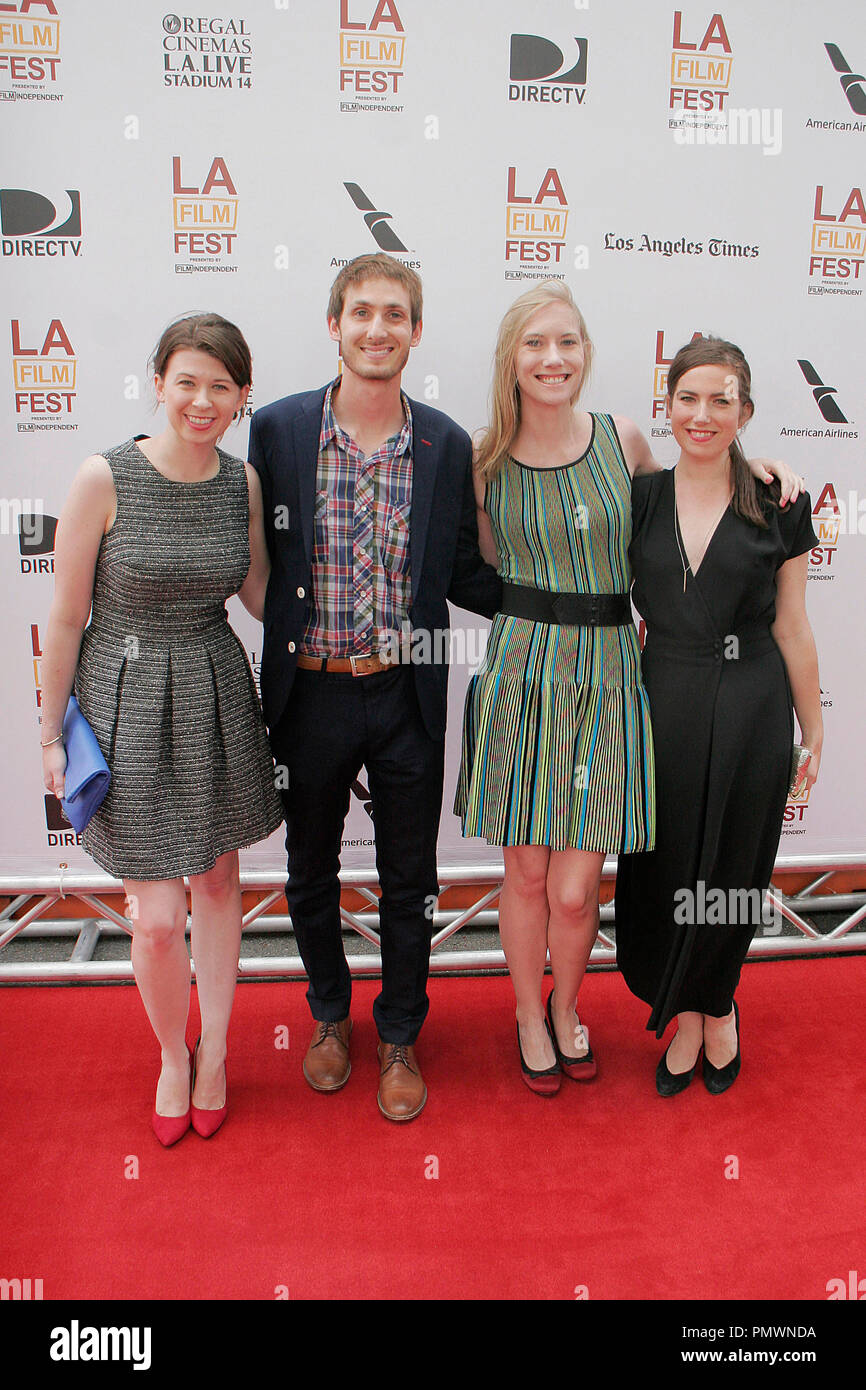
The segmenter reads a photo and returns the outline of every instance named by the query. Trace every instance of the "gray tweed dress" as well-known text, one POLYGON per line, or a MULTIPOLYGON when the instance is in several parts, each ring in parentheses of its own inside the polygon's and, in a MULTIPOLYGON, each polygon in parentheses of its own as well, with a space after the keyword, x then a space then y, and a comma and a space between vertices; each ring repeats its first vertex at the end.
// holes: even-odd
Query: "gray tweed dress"
POLYGON ((95 861, 116 877, 145 880, 169 879, 207 871, 221 854, 265 839, 283 820, 271 755, 253 676, 243 646, 229 624, 224 602, 241 587, 249 568, 248 491, 244 463, 218 450, 220 469, 215 478, 190 484, 166 479, 131 440, 102 454, 111 466, 117 498, 116 520, 101 544, 96 565, 91 620, 83 635, 75 686, 80 707, 93 728, 113 775, 109 793, 83 833, 83 845, 95 861))

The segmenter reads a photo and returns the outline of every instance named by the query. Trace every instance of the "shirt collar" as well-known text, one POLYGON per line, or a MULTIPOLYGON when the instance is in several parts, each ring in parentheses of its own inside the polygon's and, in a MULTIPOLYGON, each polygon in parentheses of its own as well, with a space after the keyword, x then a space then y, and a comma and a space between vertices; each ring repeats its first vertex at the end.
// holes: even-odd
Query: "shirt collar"
MULTIPOLYGON (((319 453, 334 440, 345 450, 353 442, 337 423, 332 406, 332 394, 337 382, 331 382, 327 389, 324 401, 319 447, 319 453)), ((395 436, 397 441, 394 451, 395 457, 412 451, 412 436, 413 426, 411 409, 408 397, 401 390, 401 401, 404 413, 404 422, 399 434, 395 436)))

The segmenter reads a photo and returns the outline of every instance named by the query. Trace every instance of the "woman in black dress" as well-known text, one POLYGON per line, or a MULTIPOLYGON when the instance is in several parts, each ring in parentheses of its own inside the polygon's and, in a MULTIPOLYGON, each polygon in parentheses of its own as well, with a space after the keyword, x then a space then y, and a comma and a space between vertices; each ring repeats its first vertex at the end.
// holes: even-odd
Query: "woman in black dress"
POLYGON ((668 373, 668 412, 681 455, 675 468, 633 480, 632 599, 647 623, 642 668, 652 714, 656 755, 657 830, 655 850, 619 858, 616 895, 616 932, 618 965, 632 992, 653 1006, 648 1025, 660 1037, 675 1014, 679 1031, 657 1066, 658 1093, 672 1096, 689 1084, 702 1049, 704 1083, 715 1094, 736 1080, 740 1065, 739 1016, 733 997, 752 936, 763 919, 763 896, 774 866, 788 789, 794 739, 792 702, 810 758, 799 775, 810 787, 817 777, 823 737, 816 649, 804 606, 808 553, 815 542, 808 493, 783 511, 773 499, 779 489, 756 482, 744 460, 736 435, 753 413, 748 365, 738 347, 718 339, 697 339, 678 352, 668 373))

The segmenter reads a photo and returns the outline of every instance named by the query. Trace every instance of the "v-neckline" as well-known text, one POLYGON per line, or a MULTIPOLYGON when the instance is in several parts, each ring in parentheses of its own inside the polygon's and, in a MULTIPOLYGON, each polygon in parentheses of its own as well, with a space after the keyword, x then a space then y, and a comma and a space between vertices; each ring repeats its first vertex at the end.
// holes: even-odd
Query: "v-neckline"
POLYGON ((679 521, 677 502, 675 478, 675 469, 671 469, 671 486, 675 532, 681 561, 686 560, 688 567, 685 573, 691 573, 693 580, 697 581, 698 576, 703 567, 715 539, 722 524, 730 511, 733 498, 729 499, 706 542, 697 569, 693 567, 686 548, 679 521))

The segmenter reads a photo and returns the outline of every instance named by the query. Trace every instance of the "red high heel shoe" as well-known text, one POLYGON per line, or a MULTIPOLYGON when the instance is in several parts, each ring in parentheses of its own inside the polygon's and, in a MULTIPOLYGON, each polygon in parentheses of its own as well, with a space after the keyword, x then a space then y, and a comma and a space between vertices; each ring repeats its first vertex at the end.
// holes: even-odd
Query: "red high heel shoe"
POLYGON ((190 1104, 185 1114, 180 1116, 174 1117, 160 1115, 154 1106, 152 1114, 152 1128, 159 1142, 166 1147, 170 1147, 179 1141, 190 1127, 192 1106, 191 1107, 192 1077, 190 1083, 190 1104))
MULTIPOLYGON (((201 1138, 210 1138, 222 1126, 227 1114, 227 1100, 220 1109, 201 1109, 191 1103, 191 1121, 192 1127, 201 1138)), ((197 1056, 199 1046, 201 1039, 199 1038, 196 1043, 193 1056, 191 1095, 194 1088, 197 1056)))

